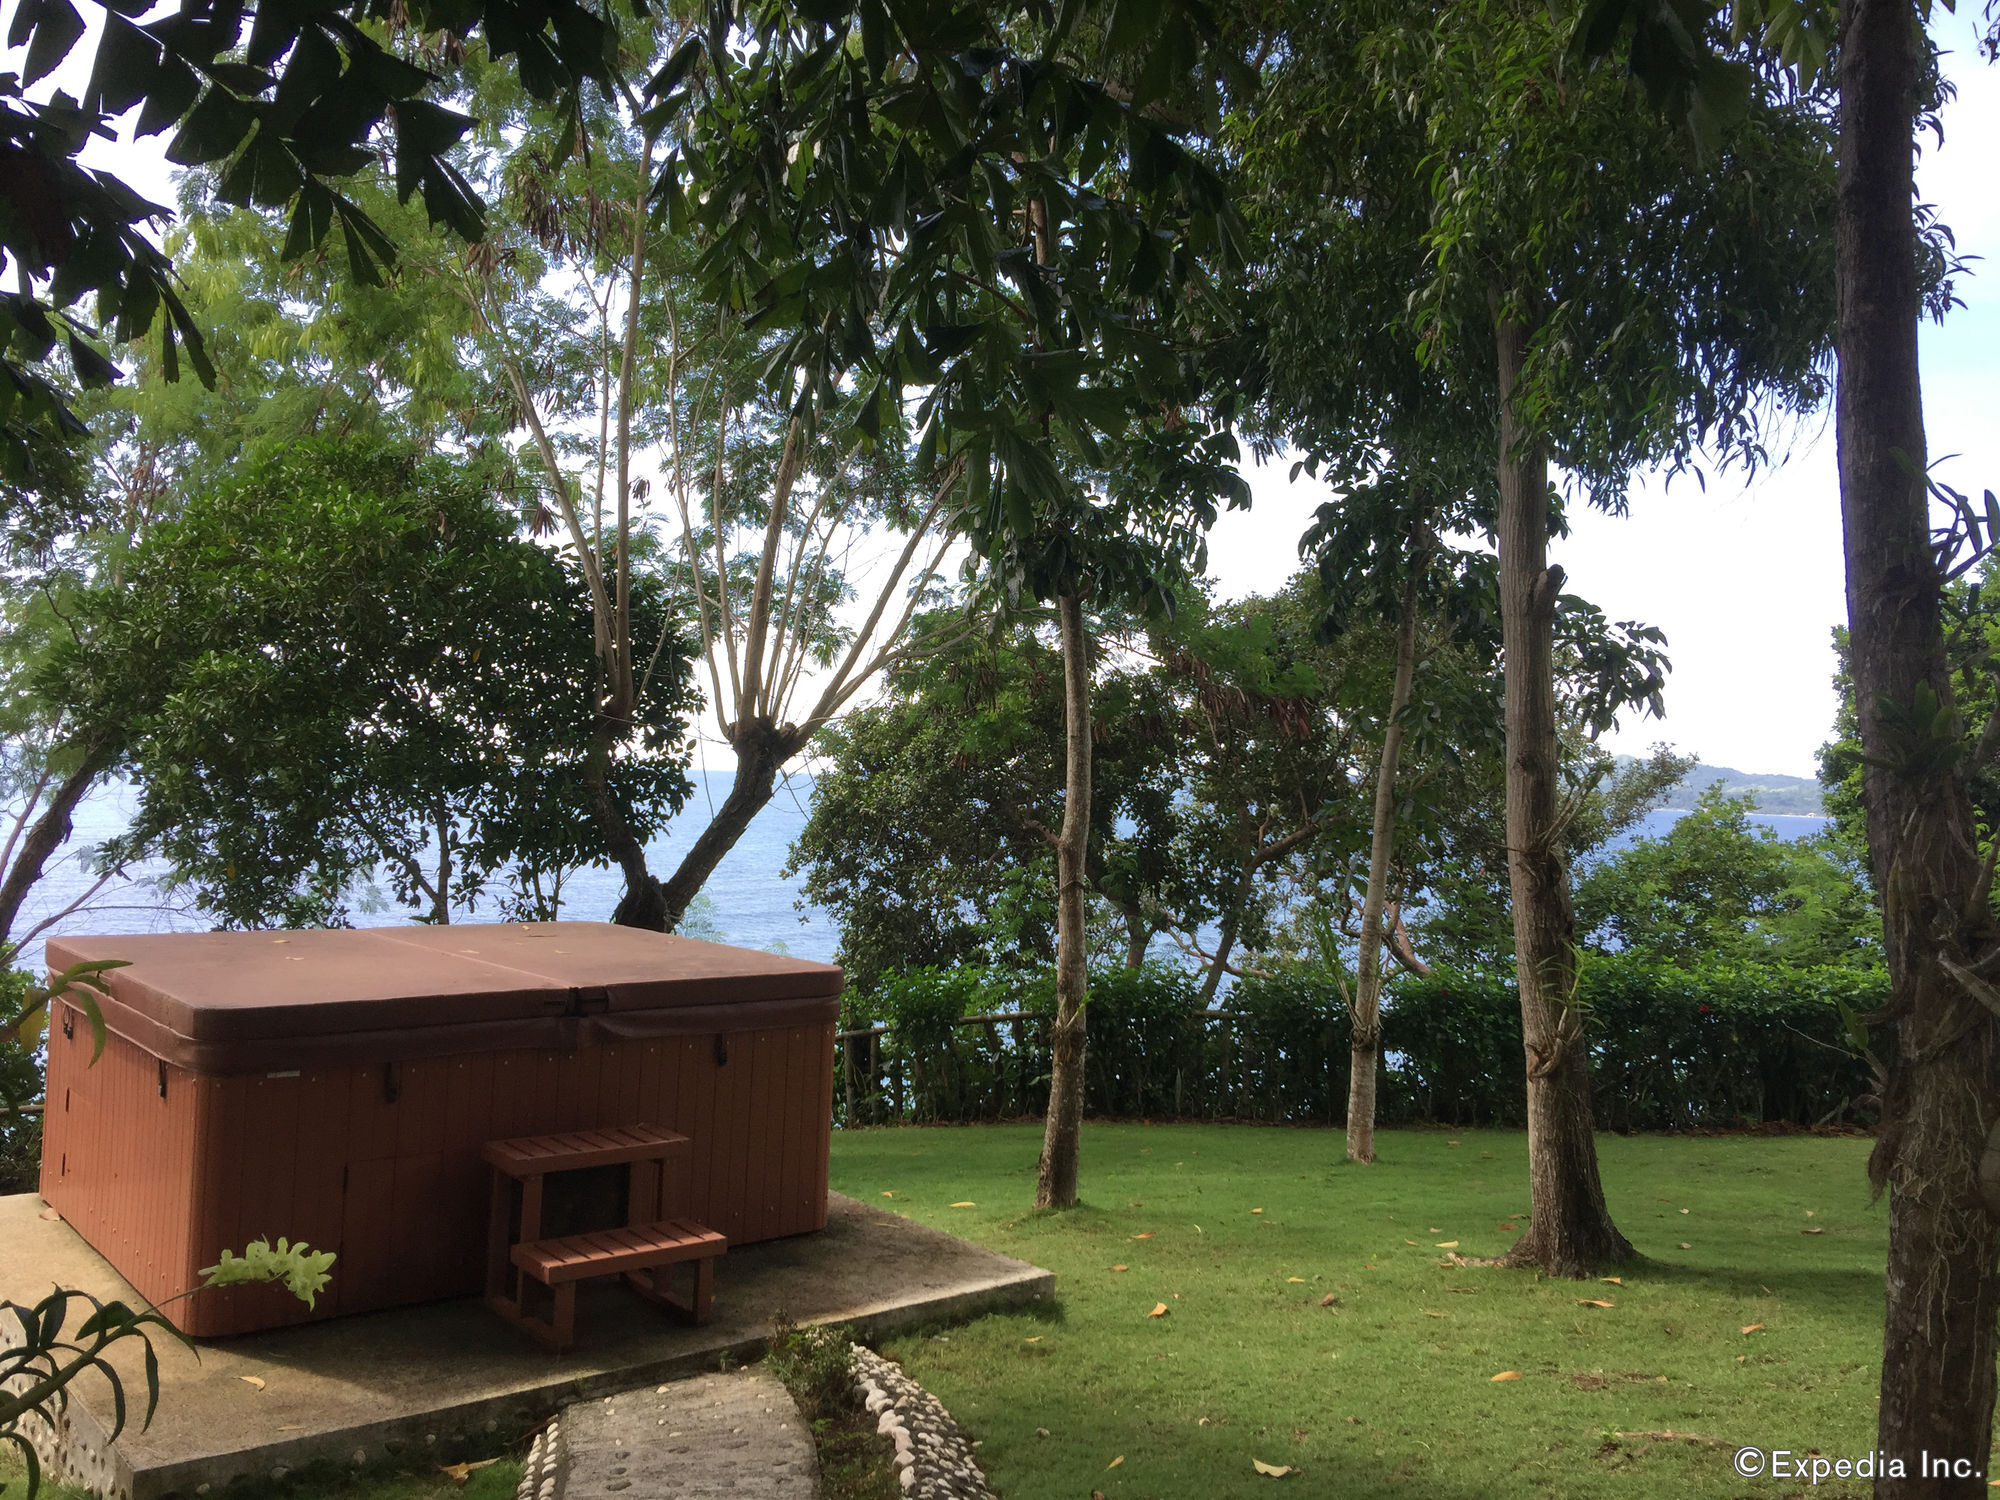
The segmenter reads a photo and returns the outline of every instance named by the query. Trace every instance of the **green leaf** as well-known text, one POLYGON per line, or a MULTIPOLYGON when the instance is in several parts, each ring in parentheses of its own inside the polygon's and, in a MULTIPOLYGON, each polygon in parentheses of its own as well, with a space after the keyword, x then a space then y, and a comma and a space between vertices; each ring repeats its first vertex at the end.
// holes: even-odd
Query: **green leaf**
POLYGON ((90 82, 83 96, 84 107, 119 116, 148 97, 160 73, 161 49, 157 41, 130 21, 114 12, 108 13, 95 56, 90 82))
POLYGON ((256 116, 253 108, 221 88, 209 87, 187 117, 165 153, 169 161, 182 166, 204 165, 228 155, 236 149, 255 125, 256 116))
POLYGON ((23 84, 32 85, 52 71, 67 57, 85 30, 84 21, 69 0, 23 0, 9 33, 9 44, 14 47, 27 46, 22 79, 23 84))

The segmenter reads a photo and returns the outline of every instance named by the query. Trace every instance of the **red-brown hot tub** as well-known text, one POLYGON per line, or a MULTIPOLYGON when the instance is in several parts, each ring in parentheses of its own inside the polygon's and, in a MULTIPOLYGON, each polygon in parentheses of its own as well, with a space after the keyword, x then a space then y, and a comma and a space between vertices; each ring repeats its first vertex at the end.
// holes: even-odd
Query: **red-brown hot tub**
POLYGON ((658 1124, 691 1137, 685 1181, 668 1185, 685 1212, 738 1245, 825 1227, 834 1032, 842 975, 837 967, 599 923, 56 938, 46 945, 52 973, 84 960, 129 959, 106 976, 108 1045, 93 1068, 88 1020, 60 1000, 51 1019, 41 1186, 43 1196, 142 1294, 156 1302, 187 1290, 223 1248, 283 1236, 339 1252, 331 1284, 312 1313, 275 1287, 203 1291, 165 1309, 183 1331, 206 1337, 480 1291, 489 1181, 479 1153, 486 1140, 639 1123, 658 1124))

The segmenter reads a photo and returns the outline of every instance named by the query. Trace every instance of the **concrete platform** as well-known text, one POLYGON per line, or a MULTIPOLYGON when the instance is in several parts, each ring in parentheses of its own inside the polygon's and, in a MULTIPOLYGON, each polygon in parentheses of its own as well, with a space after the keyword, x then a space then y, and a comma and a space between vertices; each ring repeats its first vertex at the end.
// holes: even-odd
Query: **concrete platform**
MULTIPOLYGON (((56 1429, 37 1438, 50 1470, 115 1500, 162 1500, 206 1494, 244 1476, 275 1477, 317 1460, 357 1466, 395 1459, 414 1468, 525 1435, 564 1404, 689 1375, 761 1354, 776 1312, 800 1323, 845 1322, 865 1341, 911 1325, 1027 1304, 1052 1292, 1053 1274, 834 1194, 825 1232, 731 1250, 718 1265, 712 1322, 697 1329, 675 1323, 613 1282, 587 1284, 578 1300, 576 1346, 560 1357, 541 1350, 471 1299, 387 1311, 201 1344, 197 1353, 160 1338, 161 1398, 152 1426, 107 1443, 111 1406, 107 1384, 94 1374, 80 1383, 56 1429)), ((0 1198, 0 1299, 31 1305, 56 1284, 137 1303, 131 1288, 64 1223, 42 1219, 43 1200, 30 1194, 0 1198)), ((134 1341, 115 1360, 138 1411, 143 1412, 142 1352, 134 1341)))

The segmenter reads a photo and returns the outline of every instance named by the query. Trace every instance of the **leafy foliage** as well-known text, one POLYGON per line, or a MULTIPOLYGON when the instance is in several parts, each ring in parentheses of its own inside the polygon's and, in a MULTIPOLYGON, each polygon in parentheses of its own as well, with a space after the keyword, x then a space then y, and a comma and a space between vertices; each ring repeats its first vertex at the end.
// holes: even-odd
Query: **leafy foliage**
POLYGON ((103 385, 117 370, 93 341, 100 329, 123 344, 158 330, 163 365, 173 379, 183 350, 205 382, 215 380, 200 331, 175 287, 171 260, 145 233, 168 215, 112 174, 80 165, 84 144, 111 120, 138 106, 137 132, 145 136, 179 126, 166 152, 177 165, 218 165, 220 194, 230 203, 288 208, 287 258, 317 248, 337 222, 352 274, 377 282, 396 250, 372 216, 334 185, 389 156, 401 200, 421 192, 432 220, 473 241, 484 231, 484 206, 447 155, 473 121, 427 96, 439 76, 393 47, 383 23, 436 37, 454 51, 476 37, 494 58, 512 56, 527 92, 575 110, 587 81, 611 89, 618 79, 615 23, 577 0, 340 1, 332 5, 283 0, 218 8, 193 0, 146 20, 122 4, 109 7, 81 99, 62 94, 37 104, 27 91, 71 55, 86 31, 72 0, 29 0, 15 8, 7 44, 25 49, 24 72, 0 78, 0 153, 8 162, 0 241, 23 282, 0 302, 0 472, 17 482, 31 474, 37 438, 66 440, 82 435, 59 378, 40 368, 60 340, 73 375, 85 385, 103 385), (95 297, 96 327, 72 310, 84 297, 95 297))
MULTIPOLYGON (((1441 824, 1411 878, 1412 888, 1422 892, 1409 914, 1419 949, 1427 958, 1467 973, 1500 972, 1513 967, 1514 939, 1510 915, 1501 767, 1488 759, 1466 767, 1467 786, 1459 795, 1462 814, 1441 824)), ((1658 747, 1650 759, 1618 771, 1610 757, 1573 732, 1562 739, 1562 847, 1565 863, 1573 869, 1638 822, 1662 794, 1679 782, 1693 761, 1658 747)))
POLYGON ((857 1393, 850 1372, 853 1344, 851 1331, 842 1325, 816 1325, 800 1328, 781 1313, 774 1317, 766 1359, 767 1367, 785 1387, 808 1422, 817 1422, 852 1408, 857 1393))
MULTIPOLYGON (((1061 820, 1061 665, 1058 649, 1036 631, 1020 630, 912 661, 890 675, 886 698, 826 730, 812 816, 794 846, 790 869, 803 872, 807 898, 835 912, 842 926, 842 961, 853 984, 865 990, 887 970, 971 961, 1039 963, 1054 953, 1053 856, 1045 833, 1061 820)), ((1145 863, 1171 838, 1171 747, 1144 679, 1107 672, 1097 686, 1092 882, 1103 893, 1113 881, 1136 904, 1141 882, 1164 872, 1145 863), (1134 820, 1129 836, 1117 832, 1120 816, 1134 820)))
MULTIPOLYGON (((433 918, 479 897, 490 877, 510 866, 514 888, 502 908, 547 914, 566 870, 601 856, 579 783, 594 729, 589 620, 573 571, 552 553, 516 538, 513 521, 489 503, 480 465, 370 445, 317 443, 254 462, 157 529, 127 560, 120 585, 102 584, 77 606, 78 637, 54 659, 50 691, 117 738, 143 792, 119 853, 161 852, 207 911, 236 926, 338 922, 379 864, 400 901, 433 918)), ((645 830, 660 828, 687 795, 681 717, 691 698, 686 651, 670 632, 650 692, 610 774, 615 793, 645 830)), ((665 626, 663 590, 648 584, 634 599, 653 631, 665 626)))
MULTIPOLYGON (((1797 1125, 1872 1118, 1877 1072, 1849 1035, 1847 1018, 1879 1004, 1887 983, 1879 967, 1708 963, 1684 967, 1626 953, 1585 962, 1577 1001, 1590 1015, 1594 1111, 1607 1129, 1729 1128, 1778 1120, 1797 1125)), ((1220 1015, 1201 1012, 1188 974, 1168 966, 1099 970, 1092 978, 1086 1105, 1093 1114, 1132 1117, 1228 1117, 1290 1122, 1339 1122, 1346 1106, 1350 1020, 1340 975, 1307 961, 1239 980, 1220 1015)), ((908 1118, 923 1121, 985 1119, 1037 1111, 1046 1095, 1052 984, 1046 971, 960 969, 911 970, 877 988, 870 1009, 890 1026, 881 1049, 882 1072, 857 1087, 857 1114, 878 1120, 900 1092, 908 1118), (1019 1014, 1022 1020, 955 1024, 992 1014, 1019 1014)), ((1381 1121, 1517 1126, 1525 1119, 1518 1001, 1511 980, 1441 968, 1428 977, 1399 976, 1385 995, 1381 1121)))
MULTIPOLYGON (((1195 603, 1173 624, 1108 621, 1095 667, 1092 826, 1084 876, 1105 917, 1104 942, 1136 965, 1158 932, 1191 949, 1212 921, 1228 944, 1265 945, 1282 888, 1323 846, 1351 848, 1366 819, 1355 803, 1356 761, 1385 668, 1377 635, 1358 634, 1334 648, 1314 640, 1311 605, 1299 594, 1211 607, 1188 591, 1195 603)), ((841 916, 844 963, 864 989, 884 970, 954 962, 1039 962, 1053 953, 1053 907, 1043 891, 1053 860, 1047 835, 1061 819, 1061 662, 1042 632, 1017 628, 911 664, 891 676, 888 697, 830 733, 813 815, 793 852, 810 898, 841 916)))
POLYGON ((1755 799, 1725 796, 1716 786, 1703 793, 1697 807, 1659 838, 1642 838, 1589 866, 1577 884, 1578 925, 1586 943, 1602 952, 1625 952, 1667 965, 1775 963, 1802 967, 1881 964, 1880 921, 1861 867, 1836 839, 1789 840, 1749 822, 1755 799))
MULTIPOLYGON (((18 1025, 0 1033, 0 1195, 33 1191, 39 1176, 41 1130, 39 1116, 21 1108, 41 1095, 44 1077, 34 1049, 38 1028, 18 1025)), ((18 1019, 26 1009, 26 997, 33 980, 25 971, 9 967, 0 971, 0 1022, 18 1019)))
MULTIPOLYGON (((1833 198, 1832 129, 1828 99, 1760 75, 1707 157, 1630 105, 1618 78, 1564 68, 1574 9, 1495 5, 1281 7, 1287 47, 1274 55, 1267 98, 1232 123, 1253 220, 1265 237, 1272 346, 1257 416, 1266 443, 1287 437, 1347 486, 1368 484, 1388 465, 1417 477, 1456 527, 1491 524, 1496 400, 1491 327, 1503 309, 1532 332, 1518 414, 1584 492, 1602 505, 1622 505, 1626 476, 1643 463, 1692 468, 1698 453, 1757 462, 1770 418, 1816 405, 1828 392, 1833 198)), ((1692 6, 1690 25, 1707 27, 1712 11, 1692 6)))
MULTIPOLYGON (((141 1340, 147 1400, 141 1426, 149 1426, 159 1400, 159 1368, 149 1329, 189 1342, 154 1306, 138 1311, 118 1299, 107 1302, 82 1291, 58 1288, 31 1308, 0 1300, 0 1318, 17 1324, 0 1347, 0 1439, 18 1448, 27 1469, 26 1494, 31 1500, 41 1483, 39 1459, 21 1421, 30 1417, 44 1421, 64 1390, 84 1373, 95 1371, 109 1387, 113 1420, 106 1441, 115 1441, 127 1423, 126 1379, 105 1355, 112 1346, 130 1337, 141 1340), (73 1309, 86 1313, 73 1329, 69 1327, 73 1309)), ((263 1240, 252 1241, 240 1258, 225 1248, 217 1266, 204 1269, 200 1285, 181 1295, 195 1295, 208 1287, 280 1281, 309 1308, 327 1283, 335 1255, 281 1239, 275 1249, 263 1240)))
POLYGON ((206 1288, 258 1283, 282 1282, 292 1294, 311 1309, 330 1279, 328 1269, 336 1259, 334 1252, 315 1252, 303 1243, 294 1246, 282 1236, 274 1247, 262 1238, 250 1242, 241 1257, 224 1247, 217 1265, 199 1271, 206 1288))
POLYGON ((1229 328, 1210 270, 1236 251, 1234 219, 1223 182, 1192 148, 1165 99, 1215 99, 1225 53, 1206 7, 1175 6, 1176 25, 1155 25, 1131 8, 1072 6, 1053 19, 1037 6, 993 7, 929 0, 909 7, 717 4, 706 39, 654 82, 661 89, 689 78, 699 100, 688 140, 663 173, 658 193, 671 215, 691 215, 715 237, 706 264, 716 291, 760 323, 789 331, 766 367, 772 384, 808 422, 852 381, 866 404, 856 423, 865 439, 901 423, 904 387, 917 387, 918 468, 962 460, 967 483, 962 527, 1010 598, 1082 594, 1091 579, 1111 595, 1158 599, 1160 551, 1184 517, 1212 518, 1219 497, 1245 501, 1225 414, 1207 410, 1188 352, 1229 328), (1105 493, 1088 499, 1074 476, 1098 475, 1105 493))

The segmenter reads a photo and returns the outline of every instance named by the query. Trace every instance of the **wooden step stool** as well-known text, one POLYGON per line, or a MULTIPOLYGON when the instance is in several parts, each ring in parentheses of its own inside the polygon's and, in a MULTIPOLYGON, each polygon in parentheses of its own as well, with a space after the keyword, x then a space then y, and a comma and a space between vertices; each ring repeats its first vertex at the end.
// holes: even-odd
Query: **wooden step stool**
POLYGON ((708 1318, 714 1259, 728 1248, 725 1236, 689 1219, 670 1217, 671 1206, 662 1202, 666 1162, 687 1155, 689 1139, 656 1126, 637 1125, 488 1142, 481 1153, 493 1170, 486 1303, 491 1310, 558 1350, 573 1341, 576 1284, 596 1276, 621 1275, 633 1289, 698 1323, 708 1318), (543 1183, 547 1173, 622 1164, 629 1167, 626 1226, 554 1238, 541 1238, 543 1183), (548 1286, 554 1299, 552 1316, 545 1320, 525 1310, 526 1278, 548 1286), (674 1265, 690 1262, 695 1284, 686 1299, 673 1294, 666 1283, 674 1265), (512 1186, 521 1183, 520 1223, 513 1224, 512 1186))

